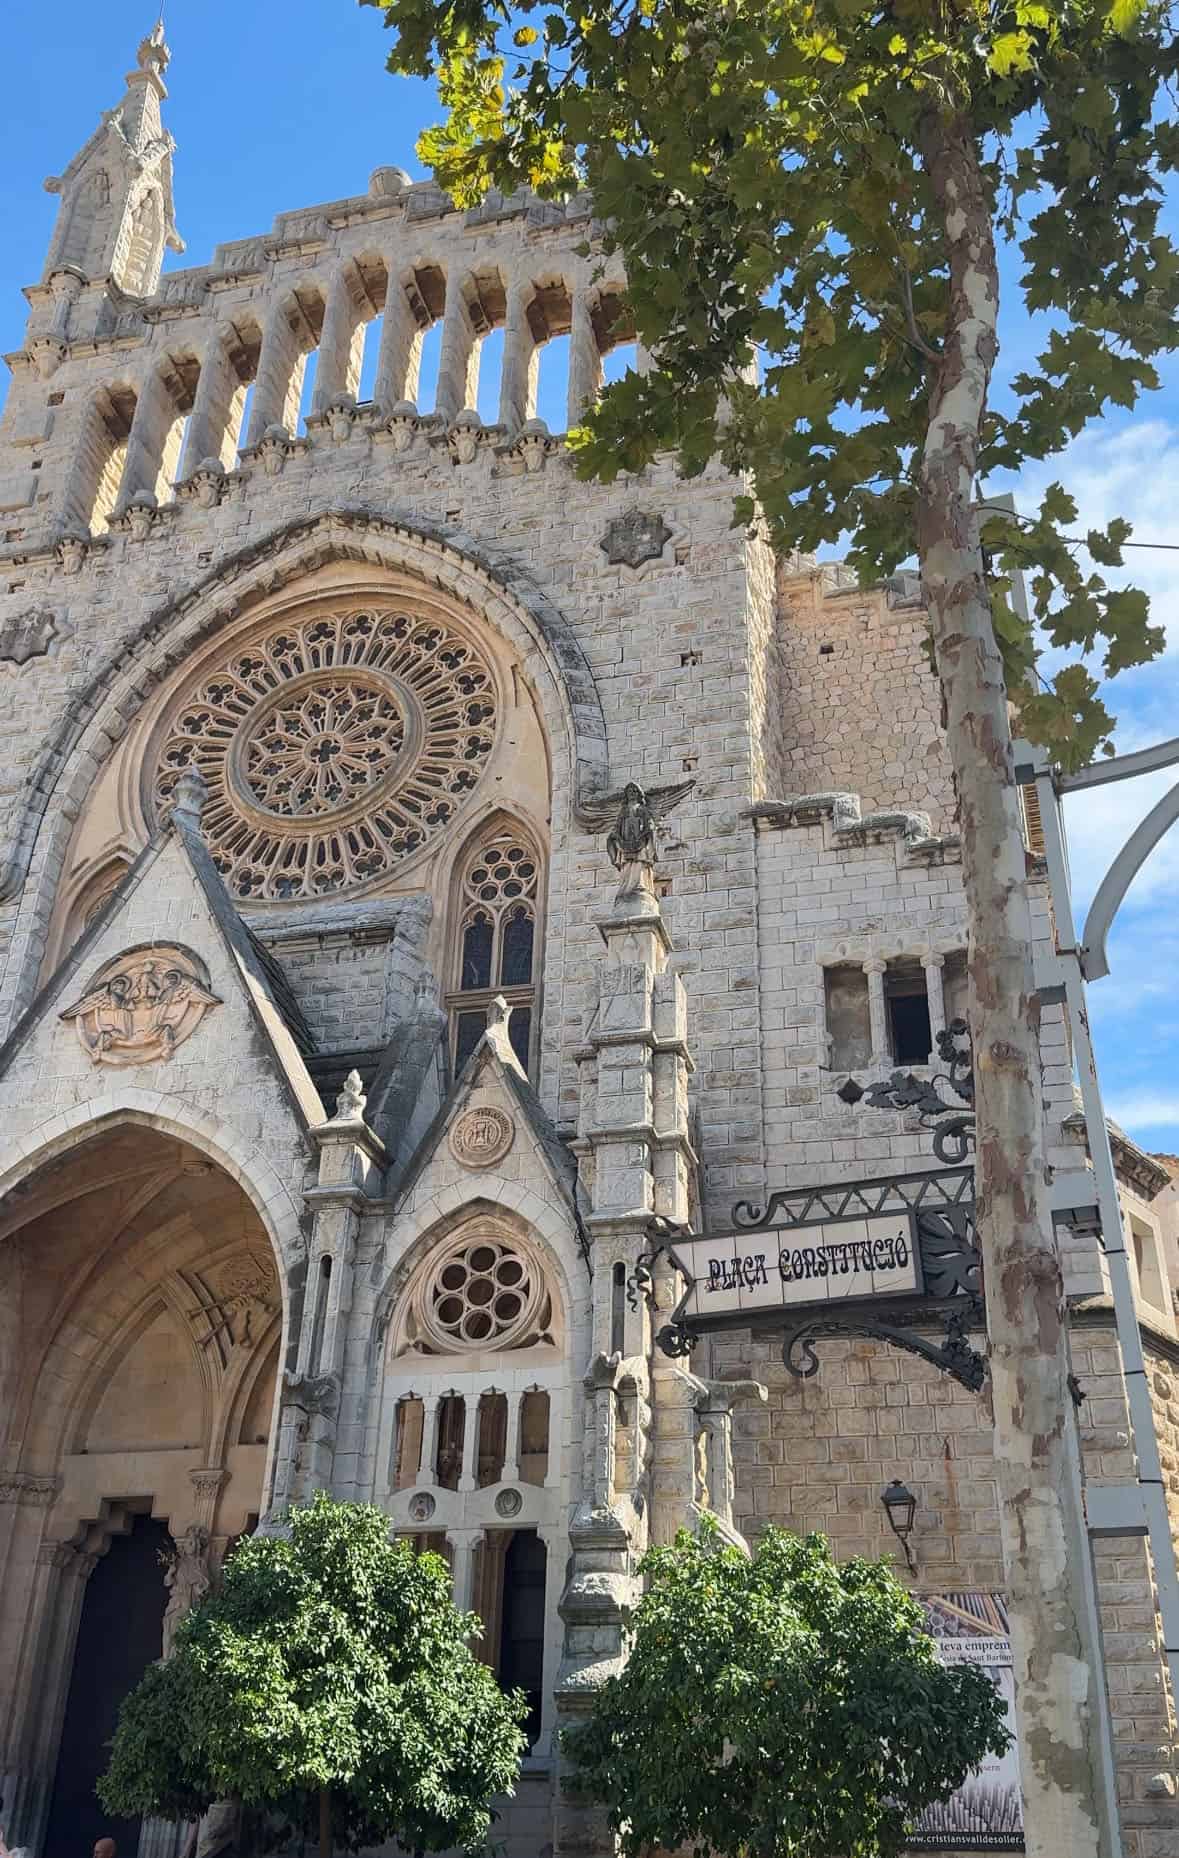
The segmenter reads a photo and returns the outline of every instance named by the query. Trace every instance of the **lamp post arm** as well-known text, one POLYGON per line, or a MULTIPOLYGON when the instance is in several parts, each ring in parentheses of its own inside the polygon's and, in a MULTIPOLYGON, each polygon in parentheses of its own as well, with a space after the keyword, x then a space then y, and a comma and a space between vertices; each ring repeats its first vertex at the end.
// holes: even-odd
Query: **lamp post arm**
POLYGON ((1109 973, 1107 942, 1114 918, 1132 881, 1156 845, 1179 817, 1179 786, 1178 782, 1151 810, 1134 830, 1108 869, 1086 915, 1081 955, 1085 979, 1091 983, 1109 973))

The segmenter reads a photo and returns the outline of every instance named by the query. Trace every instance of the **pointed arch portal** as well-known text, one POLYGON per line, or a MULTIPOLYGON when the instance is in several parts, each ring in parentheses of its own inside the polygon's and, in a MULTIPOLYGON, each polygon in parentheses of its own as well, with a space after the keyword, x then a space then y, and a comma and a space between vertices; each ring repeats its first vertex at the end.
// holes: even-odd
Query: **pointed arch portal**
POLYGON ((246 1190, 212 1158, 169 1131, 117 1119, 49 1158, 5 1196, 0 1220, 0 1462, 16 1468, 13 1483, 41 1496, 0 1509, 0 1633, 20 1654, 0 1676, 0 1728, 21 1756, 15 1796, 5 1803, 12 1842, 51 1851, 84 1850, 110 1832, 126 1854, 135 1850, 136 1827, 108 1825, 94 1795, 121 1699, 163 1647, 167 1559, 184 1532, 196 1529, 210 1580, 235 1537, 254 1526, 262 1510, 283 1326, 279 1266, 267 1227, 246 1190))

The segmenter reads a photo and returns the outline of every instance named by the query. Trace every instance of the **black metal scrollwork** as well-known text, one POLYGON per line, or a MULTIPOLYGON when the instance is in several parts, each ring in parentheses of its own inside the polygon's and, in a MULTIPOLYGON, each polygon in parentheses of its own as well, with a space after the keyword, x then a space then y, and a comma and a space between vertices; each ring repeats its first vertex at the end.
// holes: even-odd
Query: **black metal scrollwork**
POLYGON ((653 1274, 654 1265, 664 1249, 661 1244, 643 1253, 636 1260, 634 1268, 626 1279, 626 1301, 631 1311, 637 1311, 641 1299, 645 1299, 652 1310, 656 1308, 653 1274))
POLYGON ((955 1019, 937 1034, 936 1042, 939 1056, 947 1068, 927 1080, 900 1070, 864 1086, 849 1076, 836 1093, 849 1106, 865 1101, 870 1107, 914 1112, 931 1132, 935 1154, 947 1165, 959 1165, 975 1148, 974 1087, 970 1033, 965 1020, 955 1019), (963 1112, 939 1093, 939 1085, 948 1089, 961 1102, 971 1107, 963 1112))
POLYGON ((682 1359, 690 1355, 698 1340, 698 1336, 683 1324, 672 1321, 662 1327, 657 1333, 656 1342, 663 1353, 671 1359, 682 1359))
POLYGON ((944 1340, 936 1344, 910 1330, 862 1315, 849 1313, 845 1318, 819 1313, 799 1323, 784 1335, 782 1354, 786 1367, 799 1378, 811 1378, 819 1368, 813 1342, 824 1337, 851 1335, 884 1341, 923 1359, 952 1376, 971 1391, 980 1391, 987 1373, 985 1357, 972 1347, 967 1338, 970 1331, 984 1323, 981 1298, 971 1295, 949 1313, 944 1340))

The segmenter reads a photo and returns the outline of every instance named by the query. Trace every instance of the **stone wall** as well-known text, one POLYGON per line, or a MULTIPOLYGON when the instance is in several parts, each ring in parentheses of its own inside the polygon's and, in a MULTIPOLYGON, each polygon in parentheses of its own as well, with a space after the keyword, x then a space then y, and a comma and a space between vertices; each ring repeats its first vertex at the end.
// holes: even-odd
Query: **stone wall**
POLYGON ((860 793, 865 810, 908 807, 929 812, 935 832, 952 829, 954 806, 949 766, 940 732, 940 695, 928 654, 926 619, 917 594, 917 576, 897 576, 894 589, 864 591, 846 571, 831 564, 796 571, 787 562, 779 574, 779 638, 783 669, 782 721, 784 793, 809 793, 832 788, 860 793))

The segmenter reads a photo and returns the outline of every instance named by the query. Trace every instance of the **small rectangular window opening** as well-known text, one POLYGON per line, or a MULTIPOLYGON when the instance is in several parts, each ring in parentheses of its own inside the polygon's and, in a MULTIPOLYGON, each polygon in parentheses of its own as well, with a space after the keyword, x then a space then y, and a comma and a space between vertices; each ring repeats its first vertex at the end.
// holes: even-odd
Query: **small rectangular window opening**
POLYGON ((924 1065, 929 1063, 932 1039, 926 978, 920 963, 909 961, 889 963, 884 978, 885 1003, 892 1059, 898 1064, 924 1065))

